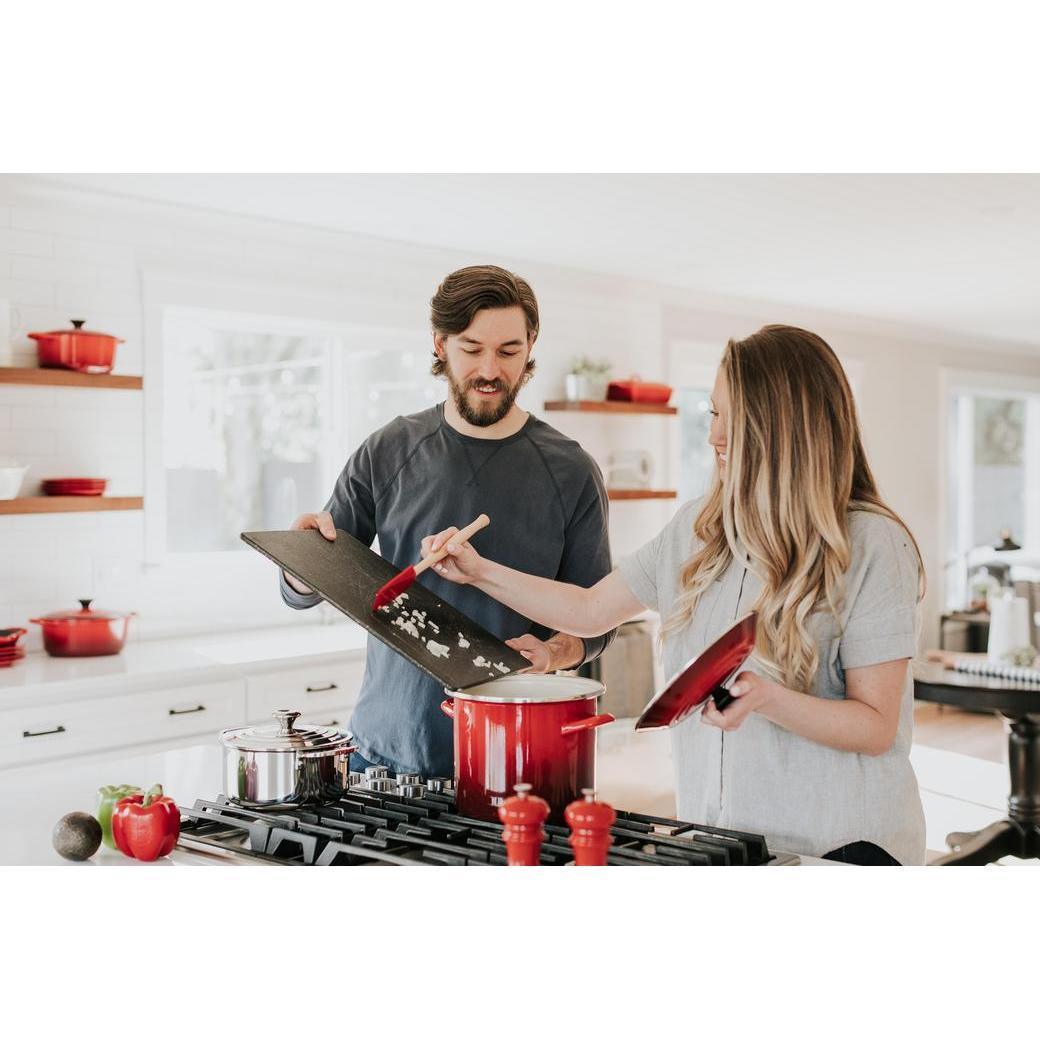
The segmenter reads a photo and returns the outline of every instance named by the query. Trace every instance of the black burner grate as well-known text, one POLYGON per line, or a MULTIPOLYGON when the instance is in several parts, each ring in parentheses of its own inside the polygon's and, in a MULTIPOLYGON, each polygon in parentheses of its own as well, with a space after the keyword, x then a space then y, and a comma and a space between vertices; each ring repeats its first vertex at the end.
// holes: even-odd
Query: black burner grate
MULTIPOLYGON (((265 813, 244 809, 222 797, 214 801, 197 800, 191 809, 182 808, 181 845, 282 865, 506 865, 506 852, 500 824, 458 816, 452 796, 428 791, 421 799, 355 787, 332 805, 265 813)), ((777 861, 759 835, 633 813, 618 811, 608 858, 609 865, 681 865, 692 866, 759 865, 777 861)), ((548 823, 539 861, 544 865, 565 865, 573 861, 568 828, 548 823)))

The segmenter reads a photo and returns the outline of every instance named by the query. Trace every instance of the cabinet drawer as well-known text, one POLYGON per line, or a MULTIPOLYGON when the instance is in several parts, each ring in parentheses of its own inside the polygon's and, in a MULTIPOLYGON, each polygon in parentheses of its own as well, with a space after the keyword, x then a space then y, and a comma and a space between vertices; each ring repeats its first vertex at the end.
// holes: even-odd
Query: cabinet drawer
POLYGON ((220 729, 241 724, 245 715, 245 689, 242 680, 234 679, 213 683, 190 685, 173 689, 72 702, 68 704, 0 712, 0 766, 18 765, 45 759, 158 741, 176 741, 195 734, 215 740, 220 729))
POLYGON ((250 721, 258 723, 269 720, 273 711, 283 708, 301 712, 301 721, 309 724, 334 725, 345 728, 352 708, 357 699, 364 673, 364 659, 337 662, 331 665, 299 667, 247 676, 247 713, 250 721))

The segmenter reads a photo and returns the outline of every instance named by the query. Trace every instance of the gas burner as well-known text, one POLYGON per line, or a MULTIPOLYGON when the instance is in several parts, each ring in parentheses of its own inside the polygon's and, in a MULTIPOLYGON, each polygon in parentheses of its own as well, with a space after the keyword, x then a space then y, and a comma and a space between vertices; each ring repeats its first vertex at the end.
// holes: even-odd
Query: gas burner
MULTIPOLYGON (((358 777, 343 797, 331 805, 262 812, 242 808, 222 796, 214 801, 199 800, 190 808, 182 808, 180 846, 236 859, 283 865, 506 865, 506 853, 501 824, 458 816, 450 780, 409 775, 395 779, 376 773, 358 777)), ((705 866, 797 864, 798 856, 770 853, 763 836, 618 810, 607 865, 705 866)), ((565 865, 573 862, 568 827, 547 823, 539 861, 543 865, 565 865)))

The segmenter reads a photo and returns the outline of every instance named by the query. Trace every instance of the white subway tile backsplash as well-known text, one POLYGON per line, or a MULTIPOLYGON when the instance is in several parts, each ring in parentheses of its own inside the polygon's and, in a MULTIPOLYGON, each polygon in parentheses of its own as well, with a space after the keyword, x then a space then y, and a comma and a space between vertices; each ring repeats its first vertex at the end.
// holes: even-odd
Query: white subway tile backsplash
POLYGON ((0 296, 8 299, 15 305, 22 304, 42 306, 53 304, 55 300, 55 288, 53 283, 12 277, 0 278, 0 296))
POLYGON ((0 253, 13 254, 23 254, 33 256, 50 256, 54 254, 54 239, 51 235, 40 234, 36 232, 9 228, 0 228, 0 253))
POLYGON ((0 206, 0 228, 5 228, 10 227, 11 219, 11 208, 8 206, 0 206))
POLYGON ((0 430, 0 455, 13 455, 17 456, 21 453, 33 453, 37 454, 54 451, 55 437, 53 431, 8 430, 0 430))
POLYGON ((44 407, 55 407, 55 392, 53 388, 38 386, 6 385, 0 384, 0 405, 44 407))
POLYGON ((13 277, 46 281, 77 286, 89 286, 96 282, 96 271, 87 263, 60 260, 53 257, 21 256, 11 256, 10 261, 11 269, 10 273, 13 277))
POLYGON ((11 406, 4 405, 0 405, 0 429, 8 429, 11 425, 11 406))
MULTIPOLYGON (((56 306, 85 314, 97 315, 101 311, 114 311, 132 315, 140 308, 140 293, 136 291, 104 288, 93 286, 65 285, 59 283, 56 288, 56 306)), ((92 318, 88 323, 88 328, 112 333, 112 329, 104 327, 92 318)))
POLYGON ((108 264, 134 263, 136 248, 131 243, 114 242, 86 237, 72 237, 65 235, 56 235, 53 239, 53 254, 59 258, 82 259, 108 264))

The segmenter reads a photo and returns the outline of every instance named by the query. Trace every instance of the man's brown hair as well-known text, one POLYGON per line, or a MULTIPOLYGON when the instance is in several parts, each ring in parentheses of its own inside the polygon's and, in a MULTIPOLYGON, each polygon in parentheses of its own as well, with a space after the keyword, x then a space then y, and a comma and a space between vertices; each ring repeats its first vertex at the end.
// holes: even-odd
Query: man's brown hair
MULTIPOLYGON (((533 343, 539 331, 539 317, 537 300, 529 284, 522 278, 500 267, 492 265, 476 265, 460 269, 447 276, 438 287, 431 301, 431 323, 434 333, 442 335, 458 335, 468 328, 479 310, 521 306, 525 315, 529 344, 533 343)), ((435 352, 431 369, 432 375, 441 376, 445 371, 445 363, 435 352)), ((528 358, 525 369, 525 378, 531 374, 535 365, 533 358, 528 358)))

